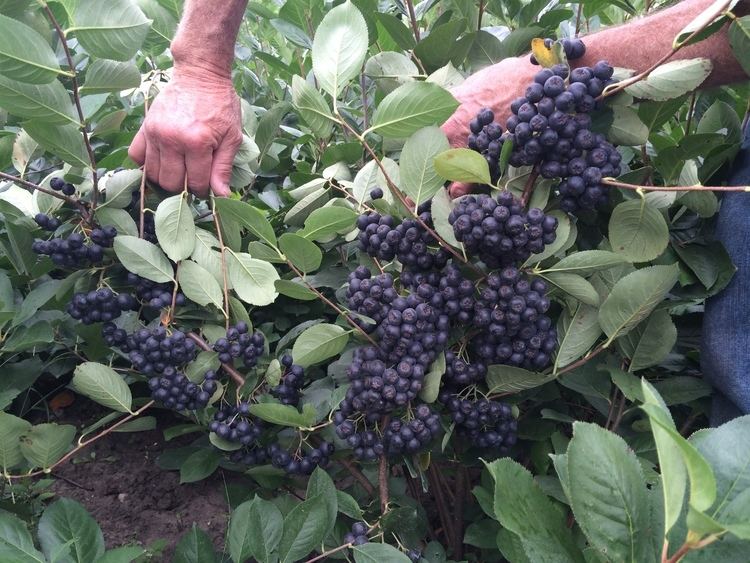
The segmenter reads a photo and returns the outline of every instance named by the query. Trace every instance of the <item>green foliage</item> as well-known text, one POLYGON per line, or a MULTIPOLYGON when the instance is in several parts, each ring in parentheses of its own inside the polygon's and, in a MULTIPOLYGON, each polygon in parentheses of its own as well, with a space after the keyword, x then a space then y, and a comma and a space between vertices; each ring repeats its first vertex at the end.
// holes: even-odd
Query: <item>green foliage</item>
MULTIPOLYGON (((83 325, 66 309, 74 294, 105 288, 132 294, 126 270, 159 285, 186 304, 126 311, 115 323, 129 334, 144 327, 188 331, 201 350, 183 369, 188 380, 201 386, 207 371, 220 373, 205 407, 177 414, 190 420, 163 430, 167 441, 184 435, 187 445, 163 452, 157 464, 190 484, 231 470, 241 473, 245 494, 233 506, 225 545, 220 549, 194 524, 175 546, 174 561, 300 561, 322 555, 369 562, 448 561, 659 561, 687 545, 689 560, 745 559, 750 538, 748 416, 689 435, 706 421, 710 388, 700 377, 696 326, 705 299, 726 288, 735 269, 726 251, 710 237, 720 199, 700 187, 718 184, 739 148, 747 98, 746 84, 695 93, 713 70, 709 59, 677 57, 601 103, 593 126, 618 147, 624 165, 606 208, 574 217, 562 211, 555 182, 509 164, 510 142, 503 147, 498 170, 439 128, 459 106, 451 92, 470 72, 527 52, 531 39, 625 22, 644 11, 643 2, 584 2, 579 13, 540 1, 383 3, 306 1, 251 2, 237 45, 233 82, 242 99, 244 138, 233 167, 233 197, 202 200, 186 192, 167 193, 145 180, 126 153, 150 103, 174 70, 168 47, 179 21, 181 2, 164 0, 62 1, 49 4, 0 0, 0 424, 0 465, 7 487, 1 508, 10 507, 21 476, 49 473, 63 457, 98 432, 152 430, 163 417, 133 415, 149 403, 149 374, 134 369, 127 353, 106 343, 99 324, 83 325), (441 244, 472 282, 480 285, 489 268, 465 256, 448 218, 454 206, 446 181, 483 184, 492 193, 507 189, 558 220, 557 239, 522 265, 528 276, 547 281, 559 346, 548 367, 537 371, 493 364, 465 396, 506 401, 519 431, 509 457, 473 445, 449 416, 440 393, 449 388, 447 353, 438 354, 404 420, 423 402, 440 415, 443 434, 419 455, 394 455, 378 464, 354 461, 351 445, 336 435, 335 413, 353 382, 346 376, 356 349, 380 338, 370 319, 347 309, 347 275, 358 266, 393 275, 400 290, 403 265, 396 260, 374 260, 357 248, 357 216, 370 209, 402 221, 427 208, 441 244), (288 475, 267 457, 249 466, 240 460, 250 449, 208 427, 218 410, 242 398, 250 418, 263 423, 263 440, 295 456, 330 441, 337 449, 329 464, 306 477, 288 475), (70 272, 30 250, 35 238, 48 238, 32 218, 41 212, 61 220, 56 237, 112 225, 118 233, 101 262, 70 272), (65 386, 107 410, 83 430, 47 417, 50 389, 65 386), (211 347, 238 321, 264 336, 257 366, 233 359, 233 374, 211 347), (305 372, 298 406, 280 401, 284 352, 305 372), (353 521, 365 521, 370 542, 346 545, 353 521), (69 202, 48 193, 55 177, 76 187, 69 202), (684 186, 695 191, 658 191, 657 186, 684 186)), ((0 509, 0 561, 143 561, 149 551, 132 545, 105 551, 102 531, 80 504, 61 498, 43 510, 37 524, 0 509)), ((749 17, 727 17, 735 2, 716 2, 675 37, 675 45, 701 40, 728 22, 730 46, 744 68, 750 58, 749 17)), ((449 351, 467 358, 476 326, 451 332, 449 351)), ((358 421, 382 436, 387 420, 358 421)), ((526 88, 511 76, 491 88, 526 88)))

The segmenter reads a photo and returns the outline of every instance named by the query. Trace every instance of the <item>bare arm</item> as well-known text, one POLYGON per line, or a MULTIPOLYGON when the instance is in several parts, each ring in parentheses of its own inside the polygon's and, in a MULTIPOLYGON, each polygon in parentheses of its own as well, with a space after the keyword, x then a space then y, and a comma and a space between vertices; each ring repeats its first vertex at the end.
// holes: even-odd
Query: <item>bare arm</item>
MULTIPOLYGON (((691 21, 710 5, 713 0, 685 0, 676 5, 643 18, 636 19, 623 26, 598 32, 584 38, 587 48, 586 55, 580 60, 574 61, 574 65, 593 65, 599 60, 607 60, 614 66, 630 68, 639 71, 645 70, 671 50, 674 37, 691 21)), ((461 106, 443 127, 453 146, 464 146, 468 132, 468 123, 482 107, 491 107, 502 123, 509 115, 509 106, 511 101, 522 94, 525 88, 539 68, 530 64, 527 56, 504 60, 473 75, 453 91, 454 96, 461 102, 461 106)), ((746 79, 745 74, 731 52, 726 27, 702 42, 683 48, 674 58, 708 57, 713 63, 713 72, 704 84, 709 86, 729 83, 746 79)))
POLYGON ((234 55, 234 46, 244 12, 247 0, 187 0, 182 20, 171 47, 174 58, 173 78, 165 89, 156 98, 130 148, 129 155, 137 163, 146 165, 147 178, 169 191, 183 190, 186 174, 189 188, 198 195, 207 196, 210 188, 216 195, 228 195, 233 159, 242 139, 240 103, 231 81, 231 67, 234 55))

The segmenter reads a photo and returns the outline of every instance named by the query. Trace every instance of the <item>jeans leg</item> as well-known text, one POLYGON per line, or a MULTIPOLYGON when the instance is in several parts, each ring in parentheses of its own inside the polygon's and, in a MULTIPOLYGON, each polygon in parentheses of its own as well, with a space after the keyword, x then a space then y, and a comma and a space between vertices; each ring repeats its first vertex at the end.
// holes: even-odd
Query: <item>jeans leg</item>
MULTIPOLYGON (((729 285, 719 294, 707 300, 705 310, 701 349, 701 359, 704 376, 715 388, 711 419, 712 425, 718 425, 737 416, 750 413, 750 193, 740 192, 729 192, 723 198, 717 223, 716 238, 723 243, 737 270, 729 285)), ((733 185, 750 185, 750 131, 748 131, 742 149, 735 163, 733 175, 729 183, 733 185)))

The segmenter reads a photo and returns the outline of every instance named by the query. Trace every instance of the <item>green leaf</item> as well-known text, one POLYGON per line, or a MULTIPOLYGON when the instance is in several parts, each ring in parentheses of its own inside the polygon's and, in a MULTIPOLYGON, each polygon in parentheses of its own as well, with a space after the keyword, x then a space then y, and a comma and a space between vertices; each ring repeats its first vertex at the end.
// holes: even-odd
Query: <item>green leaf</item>
POLYGON ((635 371, 656 365, 665 359, 676 343, 677 337, 677 330, 668 311, 664 310, 657 310, 628 333, 617 341, 625 357, 630 358, 629 371, 635 371))
POLYGON ((216 561, 216 556, 211 538, 201 529, 194 522, 192 528, 182 536, 175 548, 173 559, 173 563, 211 563, 216 561))
POLYGON ((230 252, 226 255, 230 281, 237 295, 241 300, 251 305, 264 306, 273 303, 278 295, 275 288, 274 282, 279 279, 278 272, 270 263, 252 258, 249 254, 230 252))
POLYGON ((409 29, 402 20, 393 15, 388 13, 375 11, 373 15, 386 32, 401 49, 406 50, 410 50, 414 48, 415 42, 413 35, 409 29))
POLYGON ((442 351, 435 361, 431 365, 428 372, 425 376, 423 385, 418 397, 426 403, 434 403, 438 398, 442 377, 445 373, 446 369, 446 364, 445 355, 442 351))
POLYGON ((694 90, 708 77, 712 70, 713 66, 710 60, 706 58, 696 58, 671 61, 659 66, 644 80, 627 87, 625 91, 637 98, 660 101, 678 97, 694 90))
POLYGON ((305 428, 311 427, 316 421, 317 415, 313 406, 309 404, 305 404, 301 413, 295 407, 276 403, 260 403, 250 405, 250 413, 268 422, 275 424, 292 427, 305 428))
POLYGON ((61 71, 55 54, 45 39, 33 29, 20 21, 0 14, 0 75, 8 79, 33 84, 45 84, 53 81, 61 71))
POLYGON ((6 352, 15 352, 34 349, 39 346, 47 348, 54 339, 54 333, 52 327, 48 321, 39 321, 30 326, 21 326, 13 330, 12 335, 6 340, 2 349, 6 352))
POLYGON ((141 76, 138 68, 132 61, 120 62, 103 59, 96 59, 86 68, 86 80, 80 88, 81 95, 115 92, 137 88, 141 82, 141 76))
MULTIPOLYGON (((716 100, 705 112, 701 117, 696 129, 696 133, 718 133, 726 135, 728 143, 740 143, 742 134, 742 125, 735 109, 724 101, 720 100, 716 100)), ((748 31, 750 31, 750 17, 746 17, 748 25, 748 31)), ((698 183, 697 176, 694 183, 698 183)))
POLYGON ((100 528, 94 519, 81 504, 71 499, 61 498, 46 508, 39 521, 38 536, 43 551, 48 559, 67 562, 72 561, 79 563, 91 563, 104 553, 105 549, 103 536, 100 528), (59 557, 63 552, 67 556, 63 558, 59 557))
POLYGON ((453 181, 486 184, 491 184, 489 165, 483 156, 475 151, 465 148, 448 149, 434 158, 434 164, 435 170, 442 178, 453 181))
POLYGON ((348 82, 358 75, 367 52, 368 38, 366 22, 357 8, 348 1, 329 11, 316 30, 312 47, 313 71, 320 86, 336 99, 348 82))
POLYGON ((730 45, 737 61, 738 61, 746 73, 750 73, 750 63, 748 63, 748 55, 750 52, 750 16, 743 17, 734 19, 728 30, 730 45))
POLYGON ((653 266, 641 269, 631 273, 622 278, 615 284, 607 298, 602 305, 599 312, 599 322, 602 328, 609 338, 609 342, 620 336, 626 334, 647 317, 664 298, 677 281, 679 274, 679 268, 676 264, 668 266, 653 266))
POLYGON ((328 104, 318 90, 309 84, 302 78, 296 75, 292 77, 292 100, 297 110, 316 136, 326 139, 331 135, 335 119, 330 110, 328 104))
POLYGON ((62 457, 67 451, 76 433, 75 427, 70 425, 58 425, 54 423, 34 425, 21 437, 21 450, 24 457, 35 467, 47 469, 62 457))
POLYGON ((112 207, 97 207, 95 214, 96 218, 100 225, 105 226, 114 226, 120 235, 138 236, 138 226, 135 221, 128 212, 123 209, 119 209, 112 207))
POLYGON ((140 416, 121 425, 112 431, 118 433, 140 432, 154 430, 157 426, 157 422, 155 416, 140 416))
POLYGON ((205 447, 193 453, 184 461, 180 467, 180 484, 195 482, 206 478, 215 472, 221 459, 219 452, 212 448, 205 448, 205 447))
POLYGON ((595 272, 608 269, 626 263, 627 259, 623 256, 610 251, 600 250, 588 250, 571 253, 552 266, 542 271, 545 272, 564 272, 573 273, 583 276, 587 276, 595 272))
POLYGON ((152 23, 143 13, 136 4, 129 0, 110 0, 105 4, 96 0, 79 0, 76 10, 71 18, 72 24, 65 34, 73 33, 87 52, 96 57, 118 61, 126 61, 134 57, 147 35, 152 23))
POLYGON ((646 201, 640 198, 619 204, 614 210, 610 218, 609 227, 610 242, 613 250, 633 262, 645 262, 655 259, 665 250, 669 240, 669 228, 661 212, 648 205, 646 201))
MULTIPOLYGON (((682 437, 677 430, 666 406, 657 392, 646 380, 642 378, 642 389, 646 403, 641 408, 648 414, 658 451, 661 445, 665 457, 674 455, 675 447, 664 447, 667 440, 671 440, 679 452, 685 465, 690 482, 690 506, 698 511, 705 511, 713 504, 717 494, 717 484, 711 467, 695 446, 682 437)), ((670 520, 674 523, 678 517, 677 513, 682 507, 681 499, 679 508, 672 507, 670 520)), ((666 463, 670 469, 675 470, 674 463, 666 463)), ((670 486, 670 495, 676 494, 674 489, 670 486)), ((659 451, 659 459, 662 464, 662 455, 659 451)), ((675 490, 679 484, 674 486, 675 490)))
POLYGON ((132 396, 129 388, 120 375, 110 367, 93 362, 84 362, 76 367, 71 385, 75 391, 113 410, 120 412, 130 412, 132 404, 132 396))
POLYGON ((611 109, 613 113, 613 121, 607 134, 607 138, 613 143, 617 145, 636 146, 642 145, 646 143, 648 139, 649 131, 648 127, 642 122, 638 115, 632 108, 620 105, 612 105, 611 109))
POLYGON ((337 489, 336 493, 337 497, 338 511, 355 520, 360 520, 363 518, 363 514, 356 500, 349 494, 337 489))
POLYGON ((9 512, 4 511, 0 511, 0 560, 15 563, 47 563, 44 555, 35 548, 34 543, 25 523, 21 520, 9 512))
POLYGON ((96 563, 129 563, 146 555, 146 551, 142 548, 137 546, 125 546, 106 551, 101 557, 96 560, 96 563))
POLYGON ((716 428, 700 430, 691 436, 690 441, 712 468, 716 479, 716 502, 709 514, 718 521, 724 521, 727 512, 737 497, 750 488, 750 444, 747 439, 750 428, 750 416, 746 415, 735 419, 716 428))
POLYGON ((142 176, 142 171, 138 169, 126 169, 115 173, 111 176, 105 177, 104 182, 106 197, 106 201, 98 205, 98 209, 105 207, 124 209, 132 202, 132 192, 139 188, 142 176))
POLYGON ((323 536, 328 536, 331 532, 335 524, 338 511, 338 500, 336 488, 331 478, 325 470, 320 467, 316 467, 309 479, 305 496, 305 498, 312 498, 316 496, 320 496, 326 504, 327 512, 326 520, 329 522, 329 527, 323 536))
POLYGON ((599 295, 593 285, 580 275, 564 272, 548 272, 541 276, 553 285, 581 302, 595 307, 599 305, 600 300, 599 295))
POLYGON ((458 106, 458 102, 448 91, 434 84, 425 82, 412 82, 399 87, 384 98, 375 112, 372 125, 368 131, 376 131, 385 137, 398 138, 405 138, 424 127, 441 124, 450 117, 458 106))
POLYGON ((582 357, 597 341, 602 332, 598 319, 598 309, 580 302, 572 316, 566 311, 561 315, 558 327, 558 334, 559 344, 555 364, 555 372, 582 357))
POLYGON ((284 233, 279 240, 279 244, 282 251, 290 262, 297 268, 306 274, 314 271, 320 267, 322 260, 322 252, 318 246, 309 240, 297 234, 289 233, 284 233))
POLYGON ((174 281, 172 265, 158 246, 137 237, 124 235, 119 235, 115 238, 113 247, 116 255, 126 269, 131 272, 157 283, 163 283, 174 281))
POLYGON ((438 174, 436 167, 436 157, 450 148, 446 135, 438 127, 430 126, 419 130, 408 139, 403 147, 399 161, 401 190, 412 200, 417 207, 423 202, 432 198, 443 185, 445 181, 438 174))
POLYGON ((470 38, 463 51, 458 46, 457 39, 466 27, 465 22, 461 20, 454 20, 435 26, 427 37, 422 38, 413 50, 415 56, 429 73, 451 62, 456 66, 461 64, 463 58, 471 45, 470 38))
POLYGON ((347 344, 350 332, 340 326, 327 323, 321 323, 305 329, 296 340, 293 346, 292 353, 295 364, 305 367, 319 363, 340 353, 347 344))
POLYGON ((420 73, 415 64, 404 54, 392 51, 383 51, 374 55, 368 59, 365 65, 364 70, 365 75, 369 77, 375 81, 379 89, 386 95, 401 85, 405 83, 413 81, 420 73))
POLYGON ((519 538, 528 557, 536 563, 573 562, 582 562, 583 558, 573 539, 571 532, 566 525, 566 518, 562 511, 545 495, 530 473, 517 462, 504 458, 485 465, 494 480, 494 516, 501 525, 519 538))
POLYGON ((516 393, 523 390, 533 388, 549 382, 557 377, 553 374, 546 374, 530 372, 521 368, 505 365, 498 364, 487 366, 487 377, 486 375, 487 386, 490 394, 501 393, 516 393))
POLYGON ((188 299, 200 305, 206 306, 210 303, 217 307, 221 311, 224 307, 223 301, 224 295, 221 287, 213 275, 197 263, 190 260, 183 260, 180 264, 178 271, 178 281, 181 290, 188 299))
POLYGON ((15 327, 24 323, 31 318, 54 297, 61 286, 60 280, 50 280, 39 284, 27 294, 18 311, 15 315, 11 324, 11 328, 15 327))
POLYGON ((79 122, 72 101, 66 89, 59 80, 54 80, 50 83, 38 85, 19 82, 0 76, 0 104, 6 111, 15 116, 23 118, 38 119, 51 124, 59 124, 72 123, 78 126, 79 122))
POLYGON ((328 239, 331 235, 345 233, 350 231, 355 228, 357 214, 350 209, 343 207, 331 206, 314 210, 306 219, 304 229, 298 232, 298 235, 307 239, 320 241, 324 239, 328 239))
POLYGON ((474 38, 468 56, 468 62, 474 72, 483 68, 494 64, 504 57, 504 48, 500 40, 493 34, 483 30, 479 30, 473 34, 474 38))
POLYGON ((54 125, 41 121, 28 121, 23 124, 25 131, 43 148, 59 157, 67 163, 75 166, 90 167, 90 162, 82 136, 78 128, 73 124, 59 125, 54 125))
POLYGON ((431 212, 434 225, 436 232, 448 243, 457 248, 461 248, 463 246, 457 241, 453 228, 448 219, 449 215, 453 208, 453 202, 447 190, 445 189, 439 189, 432 198, 431 207, 431 212))
POLYGON ((296 300, 311 301, 318 298, 317 294, 310 289, 305 285, 297 281, 280 279, 274 282, 275 289, 282 295, 289 297, 296 300))
POLYGON ((355 563, 406 563, 412 561, 404 553, 392 546, 384 543, 367 543, 352 548, 355 563))
MULTIPOLYGON (((662 492, 663 496, 665 525, 664 532, 665 538, 679 518, 682 512, 687 483, 687 473, 680 449, 677 443, 661 425, 653 423, 651 427, 657 450, 662 481, 662 492)), ((660 416, 667 425, 674 429, 674 423, 669 412, 658 394, 652 386, 642 379, 640 389, 643 401, 655 408, 655 416, 660 416)))
POLYGON ((158 204, 154 218, 156 235, 162 249, 172 261, 177 262, 189 257, 192 253, 195 245, 195 228, 191 211, 185 199, 185 193, 169 197, 158 204))
POLYGON ((590 544, 609 560, 636 562, 651 560, 647 552, 647 543, 642 540, 647 535, 650 524, 647 490, 641 467, 635 455, 623 439, 595 424, 576 422, 573 427, 573 436, 568 447, 567 458, 571 507, 577 522, 585 534, 590 544))
POLYGON ((678 33, 673 42, 673 48, 691 44, 702 40, 716 31, 724 24, 727 19, 725 13, 731 11, 733 7, 737 4, 739 0, 716 0, 707 8, 701 12, 686 26, 678 33), (698 30, 704 30, 697 34, 694 38, 687 42, 688 37, 698 30))
POLYGON ((259 561, 272 561, 272 555, 278 546, 283 530, 283 517, 279 509, 273 503, 256 496, 253 500, 242 503, 233 513, 230 522, 228 534, 229 553, 235 563, 241 563, 252 557, 259 561))
POLYGON ((23 455, 21 452, 21 447, 20 438, 31 428, 31 424, 27 421, 5 412, 0 412, 0 467, 3 473, 7 473, 9 469, 23 461, 23 455))
POLYGON ((273 227, 261 211, 247 203, 237 200, 229 198, 216 198, 212 200, 216 209, 220 214, 223 220, 231 220, 235 221, 252 233, 252 234, 272 247, 276 247, 277 241, 273 227))
POLYGON ((285 517, 283 532, 279 547, 280 563, 290 563, 301 559, 313 550, 320 547, 330 526, 327 509, 326 500, 321 494, 308 499, 294 507, 285 517))

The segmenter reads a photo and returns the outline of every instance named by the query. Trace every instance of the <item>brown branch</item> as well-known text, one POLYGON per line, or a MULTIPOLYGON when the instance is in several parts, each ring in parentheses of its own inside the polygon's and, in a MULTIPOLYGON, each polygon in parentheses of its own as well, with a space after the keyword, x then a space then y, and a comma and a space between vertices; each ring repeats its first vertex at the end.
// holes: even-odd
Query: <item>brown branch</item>
POLYGON ((606 342, 593 350, 587 355, 572 363, 566 366, 557 372, 558 377, 563 374, 571 371, 583 365, 606 349, 606 342))
MULTIPOLYGON (((139 216, 139 235, 143 240, 145 231, 145 202, 146 180, 146 163, 145 160, 142 169, 142 175, 140 183, 139 196, 140 203, 139 216)), ((149 107, 148 100, 148 95, 144 95, 144 120, 147 115, 149 107)))
POLYGON ((454 536, 452 529, 452 524, 442 492, 442 488, 435 472, 434 464, 431 464, 427 471, 429 481, 438 510, 439 517, 443 528, 444 535, 448 543, 452 544, 454 536))
POLYGON ((696 91, 692 91, 691 100, 690 106, 688 112, 687 121, 685 131, 685 135, 689 135, 691 127, 692 120, 696 102, 696 91))
POLYGON ((535 182, 539 176, 539 169, 538 165, 535 165, 530 174, 525 185, 521 198, 521 204, 525 207, 528 203, 531 196, 533 194, 535 182))
POLYGON ((155 404, 155 401, 151 400, 136 411, 131 413, 114 424, 88 440, 82 441, 79 439, 78 445, 64 456, 48 468, 20 475, 5 475, 4 477, 9 480, 33 477, 51 473, 53 469, 64 463, 84 448, 105 436, 127 422, 137 417, 150 407, 155 404))
POLYGON ((464 519, 464 505, 469 478, 466 466, 459 464, 457 468, 455 479, 454 509, 454 518, 456 537, 456 545, 454 554, 454 558, 458 560, 463 560, 463 541, 464 519))
POLYGON ((482 21, 485 8, 485 0, 480 0, 478 10, 477 27, 477 31, 480 31, 482 26, 482 21))
POLYGON ((305 278, 303 274, 291 261, 287 259, 287 264, 297 275, 302 281, 306 287, 316 294, 316 296, 329 306, 337 313, 344 318, 345 321, 356 330, 362 334, 372 345, 379 348, 379 344, 342 309, 329 299, 321 292, 310 284, 305 278))
POLYGON ((413 0, 406 0, 411 25, 414 36, 417 43, 420 41, 420 33, 418 24, 413 4, 413 0))
POLYGON ((579 35, 580 31, 580 27, 582 16, 583 7, 583 3, 582 2, 578 4, 576 19, 575 28, 575 34, 576 38, 579 35))
MULTIPOLYGON (((389 491, 388 478, 389 466, 387 456, 384 452, 380 456, 378 473, 379 493, 381 513, 383 516, 388 512, 389 498, 389 491)), ((391 417, 387 415, 381 419, 381 428, 386 428, 391 417)))
MULTIPOLYGON (((245 378, 231 365, 226 363, 222 363, 221 366, 226 371, 239 387, 242 387, 245 383, 245 378)), ((198 334, 191 332, 186 333, 187 337, 194 341, 203 351, 211 351, 211 348, 198 334)))
POLYGON ((370 496, 374 496, 376 492, 375 488, 360 470, 351 462, 342 458, 343 459, 336 460, 351 474, 354 479, 358 481, 365 491, 370 496))
POLYGON ((34 183, 6 173, 0 172, 0 179, 2 179, 15 183, 31 192, 35 191, 39 191, 71 204, 79 208, 82 212, 87 211, 85 205, 77 199, 51 190, 34 183))
POLYGON ((96 159, 94 153, 87 130, 85 117, 82 108, 76 70, 74 62, 66 41, 65 33, 61 28, 48 4, 45 2, 43 6, 45 13, 55 29, 66 57, 67 62, 72 74, 71 79, 73 98, 80 121, 80 128, 91 166, 93 186, 91 198, 91 205, 92 211, 96 208, 98 197, 98 183, 96 159))
POLYGON ((601 180, 602 184, 631 190, 654 191, 662 191, 666 192, 677 191, 683 192, 696 191, 707 191, 750 192, 750 186, 703 186, 699 185, 693 186, 652 186, 632 184, 615 180, 614 178, 606 177, 601 180))

